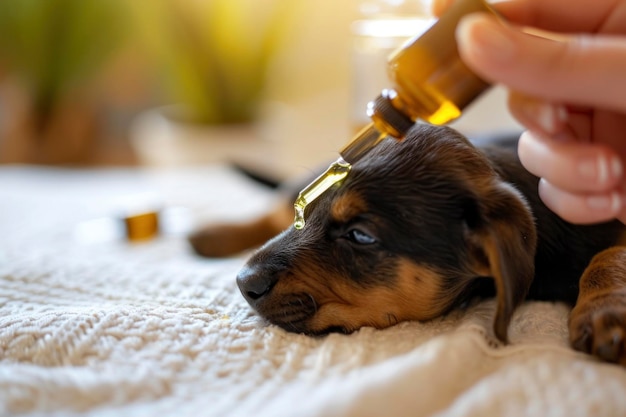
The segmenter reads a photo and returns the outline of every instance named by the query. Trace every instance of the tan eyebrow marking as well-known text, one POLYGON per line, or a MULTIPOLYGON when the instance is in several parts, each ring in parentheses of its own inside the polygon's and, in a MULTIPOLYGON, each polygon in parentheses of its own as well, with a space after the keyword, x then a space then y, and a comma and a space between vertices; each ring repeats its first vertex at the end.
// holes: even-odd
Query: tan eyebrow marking
POLYGON ((364 200, 357 194, 352 192, 349 192, 338 197, 332 202, 330 212, 332 218, 336 221, 341 222, 345 222, 366 211, 367 206, 364 200))

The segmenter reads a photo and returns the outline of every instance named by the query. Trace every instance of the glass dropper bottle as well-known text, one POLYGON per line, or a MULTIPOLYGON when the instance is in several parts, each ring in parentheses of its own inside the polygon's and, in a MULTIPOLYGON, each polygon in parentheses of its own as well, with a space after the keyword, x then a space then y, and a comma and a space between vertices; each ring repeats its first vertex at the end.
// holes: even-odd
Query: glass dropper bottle
POLYGON ((348 174, 352 166, 385 138, 392 137, 398 140, 402 140, 410 128, 418 121, 440 125, 445 124, 459 117, 463 109, 490 86, 490 85, 471 72, 459 57, 455 36, 455 31, 458 23, 463 16, 476 12, 485 12, 496 15, 494 9, 482 0, 456 0, 441 17, 426 32, 410 40, 390 56, 388 67, 388 73, 390 80, 390 88, 386 89, 367 106, 367 114, 371 121, 340 152, 340 158, 335 162, 320 176, 300 192, 294 204, 295 213, 294 226, 297 230, 305 227, 305 208, 329 188, 343 180, 348 174))

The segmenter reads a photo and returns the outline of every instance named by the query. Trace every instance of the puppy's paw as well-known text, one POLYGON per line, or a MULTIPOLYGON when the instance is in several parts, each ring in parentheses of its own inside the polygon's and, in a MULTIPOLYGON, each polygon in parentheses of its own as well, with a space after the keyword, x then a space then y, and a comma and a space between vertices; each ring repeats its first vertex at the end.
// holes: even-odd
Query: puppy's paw
POLYGON ((576 306, 570 317, 569 329, 571 346, 576 350, 591 354, 605 361, 619 364, 626 366, 626 302, 625 294, 609 294, 602 297, 597 297, 576 306))

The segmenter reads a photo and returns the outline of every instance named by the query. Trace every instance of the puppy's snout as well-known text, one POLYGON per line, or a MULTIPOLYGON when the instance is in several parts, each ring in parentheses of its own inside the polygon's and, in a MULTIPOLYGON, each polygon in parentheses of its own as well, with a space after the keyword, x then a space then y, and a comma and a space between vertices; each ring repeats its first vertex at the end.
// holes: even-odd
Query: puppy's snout
POLYGON ((263 297, 270 293, 277 281, 274 274, 270 274, 259 270, 257 268, 246 266, 239 273, 236 278, 238 286, 242 294, 249 303, 253 306, 259 302, 263 297))

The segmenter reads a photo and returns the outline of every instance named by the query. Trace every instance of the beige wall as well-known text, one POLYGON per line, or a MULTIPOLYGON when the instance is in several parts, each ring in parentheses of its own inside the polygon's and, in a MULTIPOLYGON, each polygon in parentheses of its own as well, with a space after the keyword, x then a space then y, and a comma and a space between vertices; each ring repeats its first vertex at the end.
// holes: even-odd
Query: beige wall
POLYGON ((356 0, 301 0, 300 20, 294 25, 294 35, 286 49, 277 60, 270 83, 269 95, 271 100, 266 107, 262 135, 275 143, 278 163, 289 172, 305 171, 323 161, 336 159, 338 150, 349 138, 350 82, 350 23, 354 17, 356 0))

